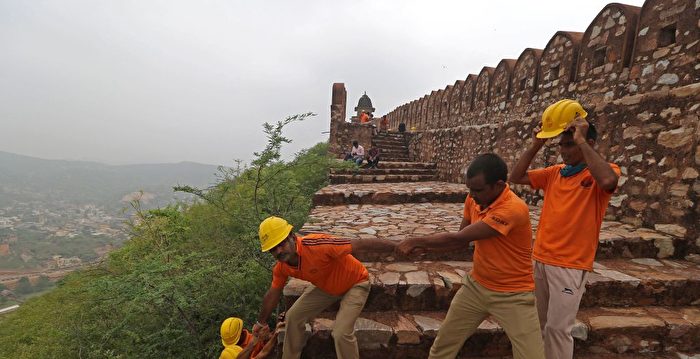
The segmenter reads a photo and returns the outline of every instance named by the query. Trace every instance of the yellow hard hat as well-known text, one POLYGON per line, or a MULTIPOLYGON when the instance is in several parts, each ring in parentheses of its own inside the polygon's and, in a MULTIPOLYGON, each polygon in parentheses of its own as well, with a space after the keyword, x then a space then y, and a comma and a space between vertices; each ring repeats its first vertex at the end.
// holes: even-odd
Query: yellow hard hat
POLYGON ((574 119, 578 115, 583 118, 587 117, 587 113, 583 108, 579 102, 569 99, 563 99, 549 106, 544 112, 542 118, 542 130, 535 136, 538 138, 551 138, 561 134, 574 119))
POLYGON ((221 338, 222 344, 226 347, 232 346, 237 344, 240 338, 243 328, 243 323, 242 319, 234 317, 230 317, 225 319, 221 326, 220 331, 221 338))
POLYGON ((262 252, 266 252, 273 248, 287 238, 293 227, 285 220, 278 217, 272 216, 265 219, 259 226, 259 236, 262 252))
POLYGON ((236 359, 243 349, 239 346, 235 345, 234 346, 226 347, 221 353, 219 359, 236 359))

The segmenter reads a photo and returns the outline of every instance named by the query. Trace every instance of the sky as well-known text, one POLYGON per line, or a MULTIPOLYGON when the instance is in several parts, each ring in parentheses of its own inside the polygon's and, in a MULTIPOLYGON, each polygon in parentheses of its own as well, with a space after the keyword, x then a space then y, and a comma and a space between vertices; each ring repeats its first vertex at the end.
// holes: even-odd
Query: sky
MULTIPOLYGON (((293 142, 284 148, 285 158, 328 138, 332 83, 344 82, 348 93, 348 117, 365 91, 380 116, 400 105, 477 73, 485 66, 496 66, 503 57, 516 59, 526 47, 543 48, 557 30, 584 32, 592 20, 608 2, 595 0, 519 1, 388 1, 313 1, 47 0, 0 0, 0 150, 49 159, 89 160, 113 164, 154 163, 187 161, 230 166, 237 160, 249 161, 265 145, 262 124, 309 111, 318 115, 303 122, 293 124, 284 132, 293 142)), ((644 2, 636 0, 622 2, 640 7, 644 2)))

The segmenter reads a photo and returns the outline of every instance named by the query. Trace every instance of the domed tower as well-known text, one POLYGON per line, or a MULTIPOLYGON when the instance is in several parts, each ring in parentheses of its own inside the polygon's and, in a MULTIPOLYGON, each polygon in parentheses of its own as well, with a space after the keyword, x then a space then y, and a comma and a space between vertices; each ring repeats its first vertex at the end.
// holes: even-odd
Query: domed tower
POLYGON ((371 99, 367 96, 366 91, 359 99, 357 107, 355 107, 356 115, 351 118, 351 122, 358 122, 361 113, 364 112, 368 114, 368 115, 372 115, 375 109, 372 105, 371 99))

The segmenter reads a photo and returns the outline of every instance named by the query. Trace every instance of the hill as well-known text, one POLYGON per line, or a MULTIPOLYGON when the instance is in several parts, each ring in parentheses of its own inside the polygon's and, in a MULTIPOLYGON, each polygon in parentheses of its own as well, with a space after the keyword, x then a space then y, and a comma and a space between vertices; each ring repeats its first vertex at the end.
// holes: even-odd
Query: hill
POLYGON ((0 269, 28 269, 72 267, 99 257, 124 241, 128 236, 124 223, 129 213, 130 201, 139 197, 143 209, 161 207, 176 201, 190 199, 191 195, 173 192, 173 186, 184 184, 205 188, 211 186, 216 180, 217 166, 188 162, 169 164, 108 165, 94 162, 77 161, 48 160, 4 152, 0 152, 0 257, 0 269))
POLYGON ((13 201, 21 202, 44 201, 67 202, 77 204, 94 204, 113 208, 122 206, 121 199, 129 193, 142 190, 154 194, 161 205, 173 198, 172 186, 179 184, 187 184, 204 187, 214 184, 217 166, 190 162, 165 164, 109 165, 94 162, 55 160, 48 160, 0 151, 0 207, 11 205, 13 201))

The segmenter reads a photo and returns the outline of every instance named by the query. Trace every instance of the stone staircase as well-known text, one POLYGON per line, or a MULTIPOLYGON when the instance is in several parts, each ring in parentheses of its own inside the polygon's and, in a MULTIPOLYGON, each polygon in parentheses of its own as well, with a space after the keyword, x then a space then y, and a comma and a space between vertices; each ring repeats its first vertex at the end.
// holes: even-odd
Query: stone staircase
MULTIPOLYGON (((661 232, 612 221, 604 221, 594 271, 590 274, 574 331, 576 342, 576 358, 700 358, 700 294, 700 256, 692 254, 682 258, 673 257, 680 239, 661 232)), ((356 325, 361 358, 425 358, 462 278, 471 269, 471 249, 461 252, 431 253, 422 259, 397 257, 395 253, 373 253, 357 258, 365 263, 370 273, 371 291, 364 310, 356 325)), ((380 238, 398 241, 408 237, 457 230, 461 220, 466 185, 428 181, 424 182, 337 184, 321 189, 314 197, 314 208, 306 224, 300 229, 300 233, 323 232, 354 239, 380 238)), ((511 354, 509 341, 499 324, 490 318, 485 320, 459 353, 458 358, 509 358, 511 354)), ((336 308, 330 308, 310 324, 309 340, 303 358, 335 358, 331 329, 336 308)), ((284 302, 290 306, 309 284, 299 280, 291 280, 284 289, 284 302)), ((531 221, 535 230, 539 222, 539 208, 531 207, 531 221)))
POLYGON ((375 135, 372 138, 372 146, 380 148, 380 159, 379 168, 375 169, 357 168, 342 168, 332 169, 329 175, 330 184, 359 183, 415 182, 433 181, 437 178, 436 173, 436 167, 434 163, 429 163, 413 162, 409 161, 408 150, 404 134, 388 132, 375 135))
POLYGON ((387 132, 385 133, 380 133, 372 137, 372 146, 380 148, 381 152, 382 160, 392 162, 409 162, 408 148, 404 134, 392 132, 387 132))

